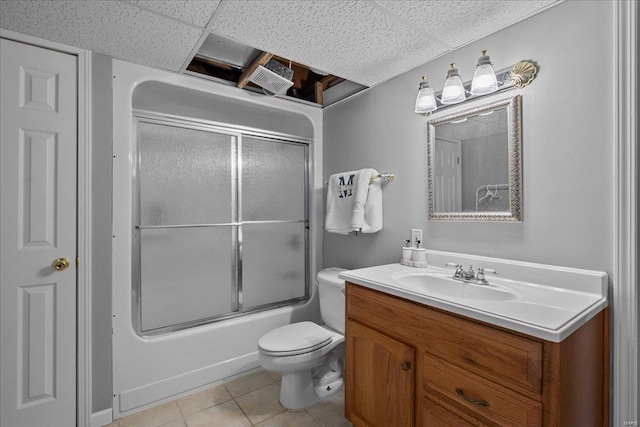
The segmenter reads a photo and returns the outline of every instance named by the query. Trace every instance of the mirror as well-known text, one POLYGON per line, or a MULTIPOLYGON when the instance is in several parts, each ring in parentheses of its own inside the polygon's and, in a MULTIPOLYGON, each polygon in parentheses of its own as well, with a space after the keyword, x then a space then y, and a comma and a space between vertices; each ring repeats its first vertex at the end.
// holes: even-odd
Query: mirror
POLYGON ((428 121, 428 216, 430 220, 483 221, 522 221, 521 142, 521 95, 513 97, 428 121))

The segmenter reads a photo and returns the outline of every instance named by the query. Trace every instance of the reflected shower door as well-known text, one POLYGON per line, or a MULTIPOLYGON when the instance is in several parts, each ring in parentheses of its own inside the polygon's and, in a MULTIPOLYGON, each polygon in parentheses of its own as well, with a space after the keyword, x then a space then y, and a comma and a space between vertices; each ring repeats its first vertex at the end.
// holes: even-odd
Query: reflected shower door
POLYGON ((141 333, 186 323, 190 323, 221 316, 238 310, 236 275, 236 260, 237 214, 236 210, 237 176, 237 136, 185 127, 142 121, 138 123, 138 182, 139 210, 138 214, 139 262, 139 328, 141 333))

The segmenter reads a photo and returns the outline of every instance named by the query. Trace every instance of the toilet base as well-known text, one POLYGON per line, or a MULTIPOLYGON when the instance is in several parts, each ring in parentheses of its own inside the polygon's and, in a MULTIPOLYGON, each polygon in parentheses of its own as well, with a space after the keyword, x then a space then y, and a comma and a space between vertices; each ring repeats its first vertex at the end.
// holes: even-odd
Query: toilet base
POLYGON ((308 408, 327 398, 331 397, 342 389, 343 382, 343 378, 338 378, 329 383, 325 383, 314 381, 310 370, 304 370, 283 375, 280 394, 280 401, 283 406, 289 409, 296 410, 300 410, 308 408))
POLYGON ((338 379, 328 384, 318 385, 314 388, 316 394, 319 398, 319 401, 326 399, 332 396, 342 389, 343 385, 343 378, 338 378, 338 379))

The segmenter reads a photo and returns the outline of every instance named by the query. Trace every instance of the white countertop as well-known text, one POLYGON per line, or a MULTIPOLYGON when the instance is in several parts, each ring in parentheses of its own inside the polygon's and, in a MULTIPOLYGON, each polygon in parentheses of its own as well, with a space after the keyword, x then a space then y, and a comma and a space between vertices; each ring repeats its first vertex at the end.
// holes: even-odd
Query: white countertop
MULTIPOLYGON (((413 268, 398 263, 345 271, 338 275, 341 279, 428 306, 444 310, 553 342, 559 342, 567 337, 608 305, 607 293, 608 277, 604 272, 576 269, 491 258, 435 251, 428 251, 429 268, 413 268), (486 274, 490 285, 461 284, 465 286, 478 287, 488 286, 492 292, 502 295, 508 294, 509 299, 498 300, 478 298, 471 296, 462 297, 423 290, 419 284, 409 284, 405 279, 435 280, 446 285, 460 286, 461 282, 450 280, 455 269, 443 267, 448 260, 461 263, 466 271, 470 263, 476 267, 495 268, 499 275, 486 274)), ((470 289, 482 293, 484 289, 470 289)))

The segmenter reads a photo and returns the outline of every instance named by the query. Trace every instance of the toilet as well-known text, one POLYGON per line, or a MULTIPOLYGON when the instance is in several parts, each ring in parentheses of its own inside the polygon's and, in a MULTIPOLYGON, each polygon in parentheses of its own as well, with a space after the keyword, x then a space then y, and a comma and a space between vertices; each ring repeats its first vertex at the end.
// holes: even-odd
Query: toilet
POLYGON ((317 273, 317 282, 323 326, 309 321, 295 323, 280 327, 267 333, 258 340, 259 361, 265 370, 280 374, 282 378, 280 401, 284 407, 296 410, 308 408, 341 390, 343 382, 342 373, 343 369, 344 347, 345 313, 344 282, 337 275, 346 269, 338 268, 327 268, 317 273))

